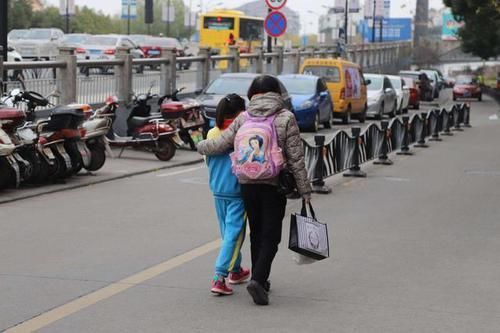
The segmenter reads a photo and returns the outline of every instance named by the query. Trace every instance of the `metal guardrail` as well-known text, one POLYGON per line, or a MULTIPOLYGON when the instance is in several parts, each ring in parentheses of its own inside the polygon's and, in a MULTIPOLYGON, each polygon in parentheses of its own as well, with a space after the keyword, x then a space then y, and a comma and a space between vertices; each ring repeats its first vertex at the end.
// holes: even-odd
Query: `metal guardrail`
POLYGON ((464 127, 470 127, 470 104, 456 104, 450 110, 444 109, 434 109, 427 113, 416 114, 411 117, 407 116, 393 119, 389 122, 383 120, 380 125, 373 123, 366 127, 363 131, 358 127, 351 128, 351 134, 343 130, 338 131, 329 142, 325 143, 325 136, 316 136, 314 146, 303 140, 308 176, 312 181, 314 191, 318 193, 328 193, 332 190, 325 186, 324 179, 343 172, 345 177, 366 177, 366 173, 361 170, 360 165, 374 159, 376 164, 393 164, 386 154, 396 150, 398 155, 413 155, 409 145, 414 144, 414 147, 427 148, 426 139, 433 141, 441 141, 440 134, 447 136, 453 135, 452 131, 462 131, 464 127))
MULTIPOLYGON (((3 62, 0 58, 0 71, 23 76, 27 87, 45 94, 56 88, 60 93, 57 103, 66 104, 74 102, 89 103, 101 103, 106 95, 117 95, 119 100, 126 103, 130 102, 134 93, 144 93, 149 89, 151 80, 159 84, 156 91, 160 94, 168 94, 174 92, 180 82, 190 92, 205 88, 209 82, 223 73, 234 72, 247 72, 279 74, 298 72, 303 59, 307 57, 328 57, 335 54, 335 48, 329 47, 313 50, 293 50, 285 52, 283 48, 278 46, 271 52, 266 52, 261 48, 251 53, 239 53, 239 47, 230 47, 229 54, 221 55, 211 55, 209 48, 201 47, 198 55, 191 57, 176 57, 176 50, 172 48, 165 48, 161 50, 160 58, 148 59, 133 59, 128 48, 118 48, 113 60, 78 60, 72 48, 60 48, 57 60, 47 61, 13 62, 3 62), (149 67, 157 72, 144 74, 143 70, 149 67), (196 71, 185 70, 189 67, 196 68, 196 71), (101 75, 93 75, 97 69, 101 75)), ((411 43, 380 43, 372 45, 352 45, 347 48, 347 58, 371 69, 375 66, 393 66, 401 61, 402 50, 411 50, 411 43)), ((16 83, 8 82, 1 87, 6 89, 16 83)))

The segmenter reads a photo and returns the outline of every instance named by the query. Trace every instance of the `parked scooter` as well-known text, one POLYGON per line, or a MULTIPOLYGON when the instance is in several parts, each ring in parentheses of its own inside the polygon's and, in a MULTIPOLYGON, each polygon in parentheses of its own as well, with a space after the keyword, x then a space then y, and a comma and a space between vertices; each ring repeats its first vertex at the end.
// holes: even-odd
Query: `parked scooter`
MULTIPOLYGON (((131 147, 138 148, 147 151, 153 152, 158 159, 162 161, 168 161, 174 157, 177 146, 176 139, 178 130, 171 124, 167 121, 157 116, 151 116, 151 108, 148 102, 156 96, 151 93, 151 88, 148 93, 135 96, 133 101, 134 106, 127 120, 127 132, 128 136, 122 137, 110 130, 107 136, 110 146, 121 147, 120 157, 126 147, 131 147)), ((117 117, 112 117, 114 123, 117 117)), ((113 111, 115 113, 116 107, 113 111)))
POLYGON ((0 114, 0 190, 4 189, 11 186, 18 187, 21 181, 21 173, 20 168, 16 160, 13 155, 14 151, 16 147, 12 142, 9 136, 3 129, 4 124, 9 122, 12 120, 5 114, 0 114))
POLYGON ((111 156, 112 154, 106 136, 112 127, 115 112, 118 107, 118 100, 116 96, 111 96, 106 99, 105 105, 101 108, 96 110, 90 118, 84 122, 81 130, 82 138, 86 145, 90 153, 90 164, 83 167, 89 171, 97 171, 105 164, 106 158, 106 150, 111 156))
POLYGON ((172 120, 179 131, 179 136, 182 141, 189 146, 191 150, 196 150, 196 146, 204 137, 204 133, 205 121, 201 112, 201 106, 195 99, 189 98, 181 101, 178 97, 178 94, 186 88, 182 87, 170 95, 165 95, 160 98, 158 102, 160 106, 160 111, 164 118, 172 120), (178 114, 178 119, 173 117, 178 114), (167 116, 173 114, 169 117, 167 116))

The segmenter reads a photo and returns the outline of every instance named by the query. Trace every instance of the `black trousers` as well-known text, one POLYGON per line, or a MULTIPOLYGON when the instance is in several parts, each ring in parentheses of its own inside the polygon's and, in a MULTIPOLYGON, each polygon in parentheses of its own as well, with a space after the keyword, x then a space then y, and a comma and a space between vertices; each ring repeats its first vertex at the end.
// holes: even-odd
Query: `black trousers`
POLYGON ((252 279, 258 282, 262 285, 268 280, 270 273, 273 260, 278 250, 278 246, 281 240, 282 226, 282 222, 285 214, 286 204, 286 197, 277 192, 277 187, 271 185, 257 184, 241 184, 242 195, 249 222, 250 230, 252 270, 252 279))

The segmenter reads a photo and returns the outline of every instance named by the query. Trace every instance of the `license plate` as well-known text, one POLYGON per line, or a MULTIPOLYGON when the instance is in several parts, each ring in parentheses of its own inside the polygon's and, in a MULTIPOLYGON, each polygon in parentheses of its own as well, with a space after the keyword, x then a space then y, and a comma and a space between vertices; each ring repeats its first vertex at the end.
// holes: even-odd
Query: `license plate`
POLYGON ((50 160, 56 159, 55 158, 55 157, 51 149, 49 148, 43 148, 42 150, 44 155, 50 160))
POLYGON ((101 54, 102 51, 100 50, 89 50, 89 53, 92 54, 101 54))
POLYGON ((148 54, 151 55, 159 55, 160 53, 160 51, 156 50, 152 50, 148 51, 148 54))
POLYGON ((466 97, 470 97, 471 95, 471 93, 467 91, 465 92, 464 92, 463 96, 466 97))

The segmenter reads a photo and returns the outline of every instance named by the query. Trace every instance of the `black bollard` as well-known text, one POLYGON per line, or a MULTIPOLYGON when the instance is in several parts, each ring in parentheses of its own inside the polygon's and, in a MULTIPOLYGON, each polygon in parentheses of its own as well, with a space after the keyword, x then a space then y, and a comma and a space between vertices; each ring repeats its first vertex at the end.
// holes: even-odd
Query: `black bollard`
POLYGON ((324 168, 324 152, 326 148, 324 147, 325 141, 325 136, 319 135, 314 137, 315 143, 318 148, 319 146, 319 151, 318 158, 315 170, 315 179, 312 184, 314 194, 315 193, 324 194, 328 194, 332 192, 332 190, 330 187, 326 186, 323 178, 324 168))
POLYGON ((456 104, 452 109, 454 121, 454 126, 453 131, 457 131, 458 132, 463 131, 463 130, 460 125, 460 109, 456 104))
MULTIPOLYGON (((431 121, 432 126, 431 131, 431 138, 428 140, 431 141, 442 141, 442 140, 439 136, 439 125, 438 123, 440 118, 438 114, 439 111, 437 110, 432 110, 429 115, 429 119, 430 118, 434 117, 434 121, 431 121)), ((446 111, 445 114, 446 117, 448 115, 446 111)))
POLYGON ((356 177, 363 178, 367 176, 365 172, 361 171, 359 163, 360 148, 359 150, 360 142, 360 135, 361 129, 358 127, 353 127, 352 129, 351 127, 352 136, 353 136, 355 140, 355 144, 354 148, 352 165, 349 170, 342 175, 345 177, 356 177))
POLYGON ((464 123, 463 127, 467 128, 471 128, 472 127, 470 124, 470 104, 463 104, 464 114, 464 123))
POLYGON ((427 126, 427 114, 426 112, 422 112, 420 116, 422 120, 423 124, 421 131, 419 135, 419 139, 415 145, 413 146, 415 147, 422 148, 426 148, 430 147, 426 144, 425 136, 426 138, 427 132, 426 130, 427 126))
POLYGON ((400 151, 395 154, 399 155, 405 155, 409 156, 414 154, 410 151, 409 142, 409 116, 404 116, 402 117, 403 123, 403 128, 404 132, 400 151))
POLYGON ((390 131, 388 128, 389 121, 382 121, 381 124, 382 131, 384 132, 384 137, 379 154, 378 159, 373 162, 374 164, 379 165, 392 165, 393 161, 389 159, 388 155, 388 141, 390 138, 390 131))
POLYGON ((451 125, 451 118, 449 113, 443 107, 442 113, 443 111, 444 117, 443 131, 442 135, 447 136, 451 136, 455 135, 451 132, 450 127, 451 129, 450 123, 451 125))

